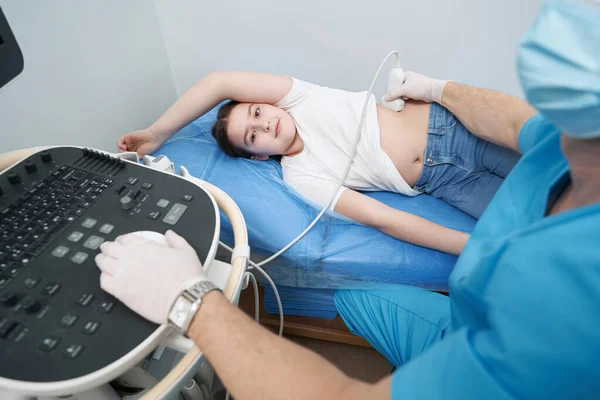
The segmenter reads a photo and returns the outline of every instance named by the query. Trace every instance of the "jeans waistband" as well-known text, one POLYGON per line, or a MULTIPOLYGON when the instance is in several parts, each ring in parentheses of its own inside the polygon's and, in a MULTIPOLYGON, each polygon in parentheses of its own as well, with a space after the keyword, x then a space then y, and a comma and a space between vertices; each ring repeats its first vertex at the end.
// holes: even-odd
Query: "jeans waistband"
POLYGON ((432 134, 441 133, 447 128, 446 120, 447 121, 449 117, 454 117, 446 108, 442 106, 437 103, 431 103, 429 116, 428 129, 428 133, 434 133, 432 134))

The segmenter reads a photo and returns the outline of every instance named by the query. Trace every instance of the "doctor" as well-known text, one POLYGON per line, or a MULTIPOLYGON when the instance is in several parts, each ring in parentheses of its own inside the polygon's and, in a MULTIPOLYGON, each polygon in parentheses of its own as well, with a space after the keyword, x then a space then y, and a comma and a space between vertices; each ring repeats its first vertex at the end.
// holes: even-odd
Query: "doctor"
MULTIPOLYGON (((449 82, 436 94, 440 81, 410 73, 398 96, 440 103, 452 111, 467 127, 489 134, 491 140, 520 151, 523 155, 481 217, 450 278, 450 298, 409 286, 392 291, 338 291, 335 298, 339 310, 351 330, 365 337, 398 367, 394 374, 373 385, 353 380, 317 355, 265 330, 228 302, 209 282, 198 286, 203 295, 199 310, 179 327, 198 344, 235 399, 430 399, 597 398, 600 394, 600 152, 600 3, 596 0, 548 1, 519 47, 518 70, 528 101, 540 112, 534 115, 529 106, 508 96, 449 82)), ((135 311, 156 323, 165 323, 171 305, 185 287, 205 280, 201 273, 200 262, 187 242, 173 232, 167 232, 168 248, 127 234, 103 245, 96 261, 102 271, 101 286, 135 311)))

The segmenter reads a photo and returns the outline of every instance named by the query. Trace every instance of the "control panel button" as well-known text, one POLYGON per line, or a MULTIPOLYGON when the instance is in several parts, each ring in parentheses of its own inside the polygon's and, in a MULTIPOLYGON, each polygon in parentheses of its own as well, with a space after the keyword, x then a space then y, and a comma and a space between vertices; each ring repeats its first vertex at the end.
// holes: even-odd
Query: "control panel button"
POLYGON ((138 178, 134 177, 130 177, 128 178, 126 183, 130 185, 134 185, 138 182, 138 178))
POLYGON ((39 311, 42 307, 41 303, 35 299, 30 297, 26 297, 21 303, 20 305, 25 312, 29 314, 33 314, 39 311))
MULTIPOLYGON (((77 208, 72 209, 68 212, 73 215, 78 216, 82 215, 84 213, 85 209, 77 207, 77 208)), ((72 221, 71 218, 70 221, 72 221)))
POLYGON ((120 204, 122 209, 127 211, 128 210, 132 209, 135 205, 136 203, 132 198, 128 196, 125 196, 120 199, 120 204))
POLYGON ((84 348, 84 346, 80 344, 75 344, 68 346, 64 353, 64 356, 70 359, 76 359, 83 352, 84 348))
POLYGON ((32 289, 36 287, 42 279, 38 278, 29 277, 25 279, 22 286, 28 289, 32 289))
POLYGON ((17 294, 13 292, 8 292, 0 294, 0 305, 7 307, 9 307, 13 306, 18 302, 19 298, 17 294))
POLYGON ((42 291, 43 294, 50 296, 52 296, 59 292, 60 288, 61 290, 61 285, 58 283, 50 283, 46 285, 42 291))
POLYGON ((22 268, 20 265, 14 264, 13 264, 7 272, 8 276, 13 278, 15 277, 21 272, 22 268))
POLYGON ((83 247, 93 250, 94 250, 98 249, 100 245, 104 242, 104 238, 98 236, 92 235, 84 242, 83 247))
POLYGON ((15 185, 21 183, 21 178, 19 174, 15 172, 11 172, 7 174, 8 182, 13 185, 15 185))
POLYGON ((84 252, 78 252, 70 259, 77 264, 81 264, 88 258, 88 254, 84 252))
POLYGON ((37 171, 37 167, 33 160, 28 160, 25 164, 25 168, 28 173, 34 173, 37 171))
POLYGON ((7 276, 3 275, 0 275, 0 289, 1 289, 7 285, 11 280, 11 278, 7 276))
POLYGON ((67 237, 67 241, 68 240, 75 243, 80 241, 84 236, 84 234, 83 233, 78 231, 74 231, 67 237))
POLYGON ((30 262, 31 260, 31 255, 26 253, 23 253, 18 259, 18 263, 19 261, 21 265, 24 266, 30 262))
POLYGON ((59 325, 63 327, 68 328, 72 327, 78 319, 78 316, 74 314, 67 314, 63 316, 59 322, 59 325))
POLYGON ((175 225, 179 220, 186 210, 187 206, 179 203, 175 203, 162 221, 165 223, 172 225, 175 225))
POLYGON ((162 208, 166 208, 170 203, 168 200, 164 199, 160 199, 157 203, 157 206, 162 208))
POLYGON ((115 306, 115 303, 111 301, 104 301, 98 306, 97 311, 97 312, 102 313, 108 313, 112 311, 115 306))
POLYGON ((40 157, 42 161, 42 162, 46 163, 51 161, 52 159, 51 153, 48 151, 44 151, 40 153, 40 157))
POLYGON ((110 224, 106 223, 102 225, 99 230, 100 232, 105 234, 109 234, 114 230, 114 226, 110 224))
POLYGON ((137 200, 141 195, 142 197, 143 193, 141 190, 137 190, 132 196, 134 200, 135 199, 137 200))
POLYGON ((20 342, 26 335, 29 331, 24 325, 20 324, 17 323, 17 325, 9 334, 7 338, 9 340, 16 342, 20 342))
POLYGON ((97 220, 90 218, 86 218, 82 224, 83 227, 87 228, 91 228, 95 226, 97 222, 97 220))
POLYGON ((17 260, 18 260, 21 255, 23 251, 21 249, 17 248, 8 248, 11 247, 11 244, 7 244, 9 245, 4 247, 6 248, 4 249, 8 250, 9 258, 16 261, 17 260))
POLYGON ((151 220, 156 220, 160 218, 161 214, 159 211, 154 211, 156 212, 151 212, 148 214, 148 218, 153 219, 151 220))
POLYGON ((69 248, 61 245, 61 246, 56 247, 52 252, 52 255, 56 257, 61 258, 65 256, 69 251, 69 248))
POLYGON ((127 187, 123 185, 118 189, 116 190, 116 194, 120 196, 128 193, 129 191, 127 187))
POLYGON ((90 305, 93 301, 95 297, 93 294, 87 293, 83 293, 85 294, 82 294, 77 302, 77 304, 83 307, 86 307, 90 305))
POLYGON ((0 320, 0 338, 6 339, 15 328, 17 327, 18 323, 4 318, 0 320))
POLYGON ((143 189, 148 190, 152 188, 153 186, 153 184, 152 183, 148 183, 146 182, 141 185, 142 190, 143 189))
POLYGON ((61 340, 61 337, 57 336, 48 336, 39 344, 38 348, 43 351, 48 352, 49 352, 53 350, 57 347, 61 340))
POLYGON ((92 335, 96 333, 100 327, 101 323, 97 321, 87 321, 81 331, 83 333, 87 335, 92 335))
POLYGON ((194 196, 193 195, 189 195, 187 194, 181 197, 183 198, 181 198, 183 201, 190 202, 192 201, 194 196))

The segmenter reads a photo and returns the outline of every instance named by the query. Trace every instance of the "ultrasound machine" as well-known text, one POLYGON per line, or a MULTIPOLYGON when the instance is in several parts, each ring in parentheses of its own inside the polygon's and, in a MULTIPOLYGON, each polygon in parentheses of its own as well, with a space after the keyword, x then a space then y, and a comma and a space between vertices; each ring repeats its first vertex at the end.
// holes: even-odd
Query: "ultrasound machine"
MULTIPOLYGON (((93 260, 101 243, 128 232, 165 232, 171 228, 185 238, 195 249, 209 278, 218 285, 232 302, 237 303, 246 272, 248 255, 247 234, 243 218, 234 202, 218 188, 184 173, 180 176, 165 168, 154 168, 161 163, 140 164, 136 154, 113 155, 96 149, 62 146, 13 153, 13 161, 0 168, 0 399, 43 399, 66 398, 84 400, 133 398, 210 399, 206 389, 212 379, 212 371, 191 341, 174 333, 165 325, 156 325, 139 316, 99 287, 100 272, 93 260), (230 264, 215 260, 220 228, 220 207, 231 221, 234 229, 236 256, 230 264), (158 378, 152 375, 150 365, 164 359, 169 349, 174 356, 158 378)), ((0 88, 23 70, 23 56, 0 8, 0 88)))

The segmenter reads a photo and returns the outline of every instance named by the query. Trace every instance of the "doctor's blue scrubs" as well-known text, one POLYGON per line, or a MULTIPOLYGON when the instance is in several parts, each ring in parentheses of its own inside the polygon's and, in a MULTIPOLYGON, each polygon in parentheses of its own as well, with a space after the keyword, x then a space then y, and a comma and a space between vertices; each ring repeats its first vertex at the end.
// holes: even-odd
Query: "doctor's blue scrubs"
POLYGON ((547 208, 569 183, 569 167, 560 149, 560 132, 539 114, 529 119, 522 128, 519 137, 519 146, 523 157, 508 176, 477 224, 451 275, 449 297, 413 287, 382 291, 338 290, 335 295, 336 307, 352 332, 365 338, 399 368, 392 374, 391 399, 513 399, 517 398, 560 399, 600 398, 600 202, 546 217, 547 208))

